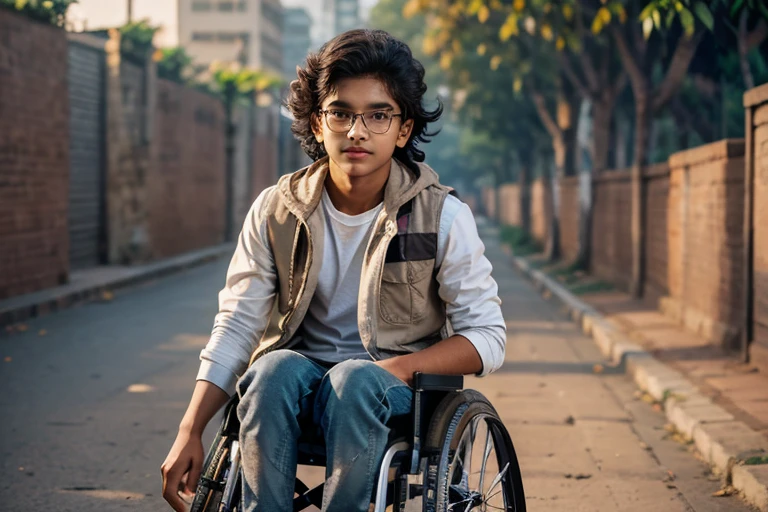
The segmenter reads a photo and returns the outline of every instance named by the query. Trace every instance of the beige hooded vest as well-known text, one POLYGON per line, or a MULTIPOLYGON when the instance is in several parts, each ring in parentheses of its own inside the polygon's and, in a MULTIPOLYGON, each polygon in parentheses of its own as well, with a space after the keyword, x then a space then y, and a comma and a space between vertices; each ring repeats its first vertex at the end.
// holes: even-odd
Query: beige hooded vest
MULTIPOLYGON (((445 305, 438 296, 435 261, 437 250, 437 236, 443 204, 451 189, 439 184, 437 174, 427 165, 419 164, 419 176, 393 158, 390 175, 385 187, 383 208, 375 220, 363 260, 358 303, 358 327, 363 345, 374 361, 421 350, 449 336, 451 331, 445 312, 445 305)), ((323 251, 325 224, 323 209, 318 207, 328 170, 328 160, 326 156, 306 168, 281 178, 270 196, 265 202, 268 239, 272 250, 277 276, 276 297, 268 325, 256 350, 251 358, 251 362, 270 351, 286 346, 294 336, 308 309, 317 285, 323 251)))

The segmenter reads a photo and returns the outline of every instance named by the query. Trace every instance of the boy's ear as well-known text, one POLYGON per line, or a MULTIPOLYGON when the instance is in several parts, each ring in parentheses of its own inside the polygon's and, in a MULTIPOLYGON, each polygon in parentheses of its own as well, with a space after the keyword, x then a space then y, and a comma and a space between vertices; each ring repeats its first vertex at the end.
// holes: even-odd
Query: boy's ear
POLYGON ((414 122, 413 119, 409 119, 401 124, 396 145, 401 148, 405 147, 410 137, 413 127, 414 122))
POLYGON ((310 122, 312 131, 318 143, 323 143, 323 134, 320 116, 314 113, 310 116, 310 122))

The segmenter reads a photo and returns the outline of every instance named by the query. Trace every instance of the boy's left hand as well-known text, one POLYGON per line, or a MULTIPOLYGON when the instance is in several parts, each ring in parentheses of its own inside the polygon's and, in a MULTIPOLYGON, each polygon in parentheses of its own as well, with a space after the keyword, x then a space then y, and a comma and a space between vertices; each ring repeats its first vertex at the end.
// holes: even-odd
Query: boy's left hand
POLYGON ((413 372, 402 363, 401 356, 383 360, 377 361, 374 363, 386 370, 409 386, 412 386, 413 382, 413 372))

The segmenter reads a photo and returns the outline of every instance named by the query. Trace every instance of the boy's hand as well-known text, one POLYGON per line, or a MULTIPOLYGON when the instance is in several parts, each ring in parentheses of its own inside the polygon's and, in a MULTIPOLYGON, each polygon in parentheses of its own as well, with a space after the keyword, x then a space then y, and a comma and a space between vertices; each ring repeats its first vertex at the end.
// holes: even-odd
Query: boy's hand
POLYGON ((405 383, 409 386, 412 386, 413 382, 413 372, 403 362, 401 358, 404 356, 400 356, 378 361, 375 363, 405 383))
POLYGON ((188 503, 193 499, 202 468, 203 460, 203 449, 201 436, 196 434, 180 430, 174 443, 166 459, 161 467, 163 479, 163 497, 176 512, 186 512, 189 508, 188 503))

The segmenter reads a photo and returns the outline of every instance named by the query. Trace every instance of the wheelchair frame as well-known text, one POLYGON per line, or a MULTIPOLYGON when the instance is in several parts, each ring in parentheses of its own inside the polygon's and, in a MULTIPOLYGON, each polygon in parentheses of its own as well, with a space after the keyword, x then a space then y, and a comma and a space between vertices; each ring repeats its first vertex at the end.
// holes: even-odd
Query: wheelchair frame
MULTIPOLYGON (((435 412, 465 396, 474 398, 498 424, 494 434, 494 443, 500 442, 506 452, 496 456, 509 461, 499 475, 507 511, 525 512, 525 500, 520 470, 509 435, 489 402, 476 391, 463 390, 463 376, 430 375, 416 372, 414 376, 412 412, 406 435, 390 440, 380 467, 373 498, 374 512, 385 512, 387 506, 398 503, 393 512, 402 512, 407 499, 422 496, 424 512, 443 512, 454 509, 436 502, 439 494, 446 500, 449 484, 438 482, 441 477, 446 478, 446 455, 438 445, 445 445, 445 440, 436 438, 447 433, 449 438, 460 425, 455 412, 452 419, 446 423, 447 417, 436 417, 435 412), (422 485, 408 484, 408 475, 421 475, 423 471, 422 485), (390 472, 397 459, 394 481, 390 483, 390 472)), ((239 423, 236 414, 237 397, 233 397, 226 407, 222 424, 206 457, 194 500, 190 512, 233 512, 239 505, 242 478, 239 468, 239 423)), ((302 510, 311 505, 321 508, 323 483, 312 489, 296 478, 295 491, 299 496, 293 499, 293 512, 302 510)), ((298 465, 325 466, 325 456, 302 449, 300 443, 298 465)), ((471 510, 474 506, 469 500, 477 498, 477 494, 465 500, 466 505, 455 511, 471 510)), ((491 435, 489 429, 486 444, 491 435)))

